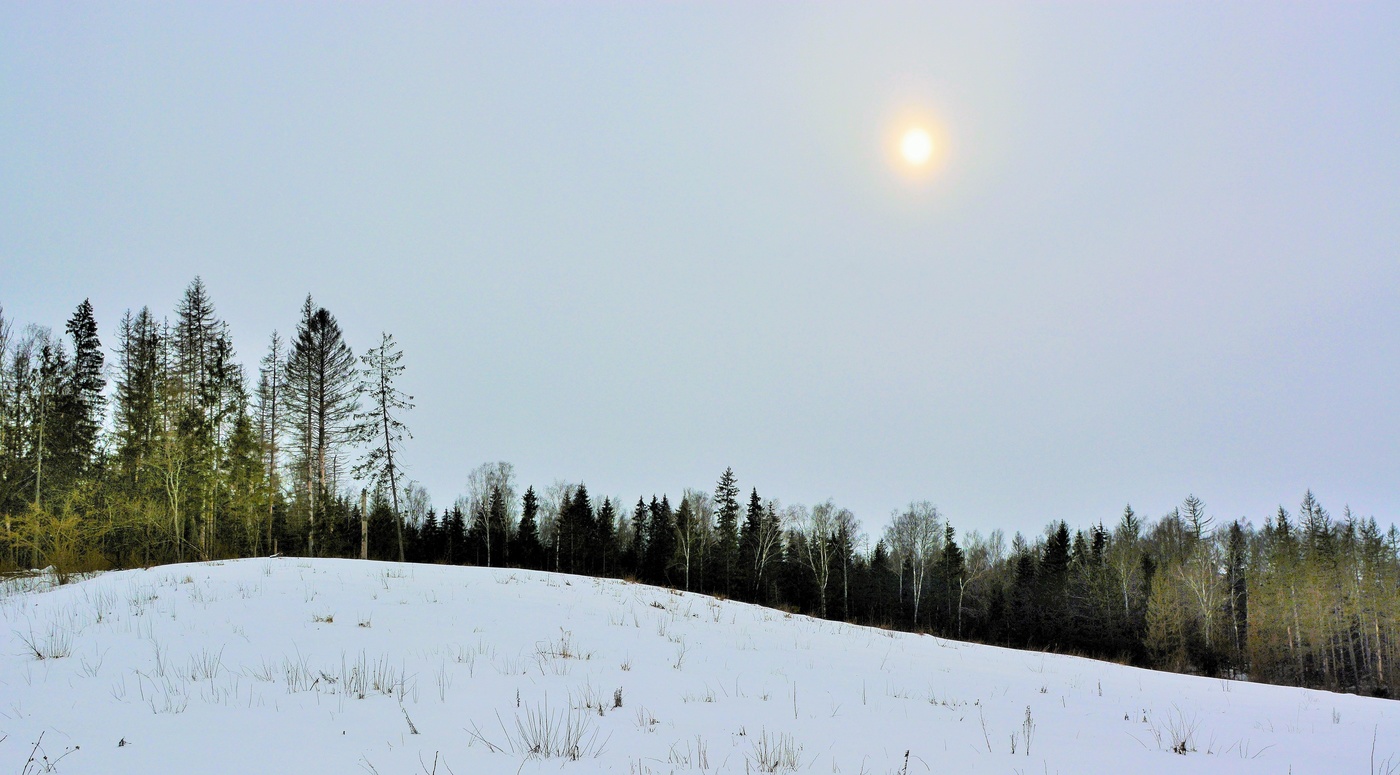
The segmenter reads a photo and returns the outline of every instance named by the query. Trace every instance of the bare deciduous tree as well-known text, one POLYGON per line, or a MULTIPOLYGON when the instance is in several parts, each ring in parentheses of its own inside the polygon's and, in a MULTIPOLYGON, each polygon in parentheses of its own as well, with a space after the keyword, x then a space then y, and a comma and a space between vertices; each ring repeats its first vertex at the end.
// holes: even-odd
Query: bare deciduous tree
POLYGON ((832 500, 828 499, 809 510, 802 506, 796 515, 795 528, 800 537, 798 544, 803 562, 812 573, 819 598, 819 613, 824 619, 827 615, 827 592, 832 572, 835 533, 842 521, 853 522, 854 518, 848 510, 838 508, 832 500))
POLYGON ((927 501, 912 502, 905 511, 896 515, 887 529, 886 540, 892 555, 901 564, 901 588, 903 571, 902 566, 908 564, 909 570, 914 622, 917 627, 922 596, 927 573, 941 552, 942 542, 941 518, 936 506, 927 501))

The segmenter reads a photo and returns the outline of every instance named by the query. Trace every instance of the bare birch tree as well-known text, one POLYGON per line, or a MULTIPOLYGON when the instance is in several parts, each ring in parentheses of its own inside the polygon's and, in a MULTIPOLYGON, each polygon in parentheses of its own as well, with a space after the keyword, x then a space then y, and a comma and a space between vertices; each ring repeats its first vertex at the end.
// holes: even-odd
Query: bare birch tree
POLYGON ((703 546, 705 537, 708 533, 713 510, 709 492, 686 488, 684 492, 675 525, 677 556, 682 566, 685 589, 690 591, 692 569, 703 546))
POLYGON ((485 543, 488 567, 495 564, 493 558, 503 557, 504 548, 518 508, 518 502, 513 464, 503 461, 483 463, 469 473, 467 483, 469 516, 480 525, 485 543), (496 508, 491 507, 493 499, 497 500, 496 508))
POLYGON ((910 568, 910 590, 913 601, 913 623, 917 626, 923 591, 927 574, 941 552, 942 542, 941 518, 936 506, 927 501, 912 502, 905 511, 895 516, 887 532, 887 538, 893 555, 901 558, 910 568))

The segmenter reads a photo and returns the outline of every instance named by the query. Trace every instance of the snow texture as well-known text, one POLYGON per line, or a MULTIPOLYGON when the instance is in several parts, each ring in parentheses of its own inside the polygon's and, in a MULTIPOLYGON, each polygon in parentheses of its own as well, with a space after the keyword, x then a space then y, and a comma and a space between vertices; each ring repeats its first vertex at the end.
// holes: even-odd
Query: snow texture
POLYGON ((1085 659, 997 648, 812 619, 750 605, 619 581, 512 570, 281 558, 170 566, 110 573, 51 590, 26 579, 6 582, 0 613, 0 772, 119 773, 655 773, 706 772, 935 773, 1400 773, 1400 706, 1393 701, 1156 672, 1085 659))

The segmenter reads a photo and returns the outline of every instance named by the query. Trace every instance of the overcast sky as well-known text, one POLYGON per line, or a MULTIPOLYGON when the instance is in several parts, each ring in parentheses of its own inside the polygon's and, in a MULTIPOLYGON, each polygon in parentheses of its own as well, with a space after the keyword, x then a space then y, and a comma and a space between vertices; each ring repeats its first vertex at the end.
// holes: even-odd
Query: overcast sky
POLYGON ((202 275, 251 370, 273 329, 291 333, 307 292, 339 318, 357 355, 389 330, 406 350, 404 387, 417 397, 406 461, 440 507, 464 490, 467 471, 485 460, 513 461, 523 485, 567 479, 624 499, 712 486, 726 465, 763 496, 810 503, 834 497, 875 531, 910 499, 932 499, 959 529, 1039 531, 1048 521, 1114 522, 1125 504, 1157 517, 1195 492, 1218 519, 1263 518, 1313 488, 1326 507, 1396 521, 1400 498, 1400 4, 907 4, 407 4, 23 3, 0 3, 0 302, 10 318, 60 327, 78 303, 91 296, 108 346, 123 310, 145 306, 169 315, 188 281, 202 275), (892 157, 894 133, 915 118, 939 135, 946 155, 936 174, 912 179, 892 157))

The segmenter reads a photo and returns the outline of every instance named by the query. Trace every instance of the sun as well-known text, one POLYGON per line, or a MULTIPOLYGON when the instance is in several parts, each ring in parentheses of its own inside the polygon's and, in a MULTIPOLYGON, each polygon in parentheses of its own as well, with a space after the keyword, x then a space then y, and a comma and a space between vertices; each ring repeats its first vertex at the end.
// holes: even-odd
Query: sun
POLYGON ((934 187, 941 188, 956 145, 954 137, 939 112, 927 108, 909 107, 888 114, 878 130, 880 154, 888 171, 897 179, 921 191, 934 187))
POLYGON ((921 127, 913 127, 906 130, 900 140, 900 152, 904 160, 909 164, 916 167, 922 167, 926 165, 932 160, 934 152, 934 143, 933 138, 927 130, 921 127))

